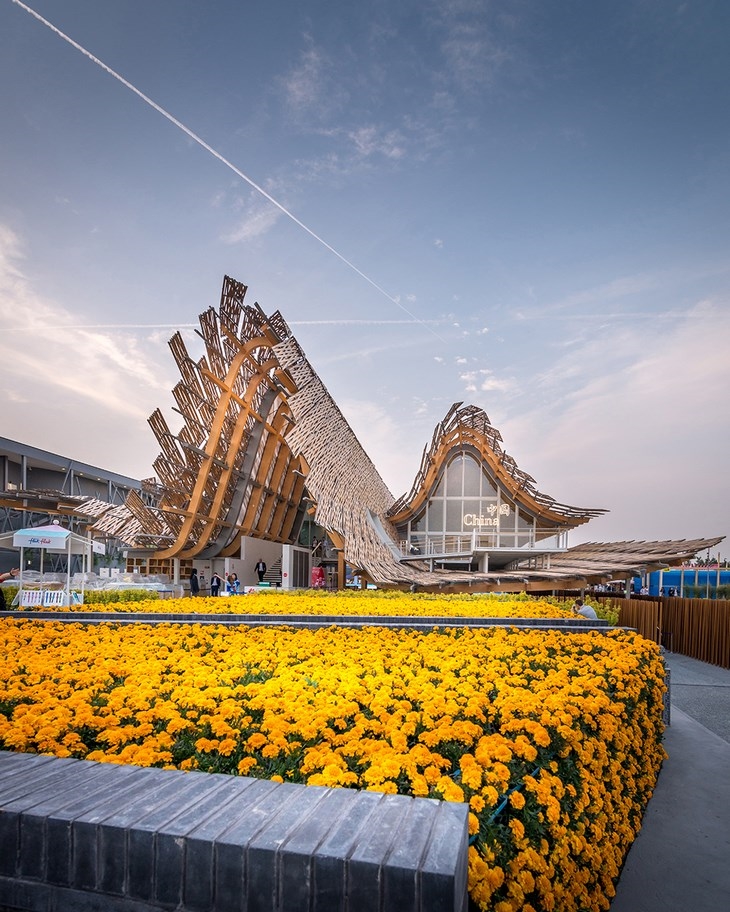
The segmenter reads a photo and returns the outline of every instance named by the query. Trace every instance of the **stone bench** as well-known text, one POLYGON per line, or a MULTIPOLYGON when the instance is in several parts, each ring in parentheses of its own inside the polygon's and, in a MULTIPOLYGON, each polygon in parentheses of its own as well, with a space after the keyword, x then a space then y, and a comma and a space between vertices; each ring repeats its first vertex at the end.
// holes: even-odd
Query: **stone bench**
POLYGON ((467 906, 467 805, 365 791, 307 786, 215 774, 144 768, 0 751, 0 907, 35 912, 142 912, 173 909, 179 912, 433 912, 464 912, 467 906))

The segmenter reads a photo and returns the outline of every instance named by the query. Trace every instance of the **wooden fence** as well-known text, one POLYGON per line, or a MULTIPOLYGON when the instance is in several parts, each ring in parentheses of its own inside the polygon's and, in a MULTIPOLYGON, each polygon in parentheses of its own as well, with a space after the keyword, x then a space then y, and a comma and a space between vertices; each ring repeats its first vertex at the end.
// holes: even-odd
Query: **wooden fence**
POLYGON ((618 598, 601 598, 601 602, 608 603, 619 612, 619 625, 636 628, 642 635, 659 643, 669 650, 724 668, 730 668, 730 601, 722 600, 640 596, 629 599, 618 598))

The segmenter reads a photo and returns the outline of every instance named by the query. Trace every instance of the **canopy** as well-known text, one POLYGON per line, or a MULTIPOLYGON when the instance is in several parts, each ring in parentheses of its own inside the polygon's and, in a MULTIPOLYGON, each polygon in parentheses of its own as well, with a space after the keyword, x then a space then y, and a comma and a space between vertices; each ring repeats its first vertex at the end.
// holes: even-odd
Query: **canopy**
POLYGON ((94 553, 105 554, 105 545, 95 540, 87 538, 55 524, 42 526, 22 529, 0 536, 0 547, 29 548, 34 548, 57 552, 64 552, 70 554, 86 554, 90 546, 94 553))
MULTIPOLYGON (((63 591, 63 600, 65 605, 70 605, 72 600, 71 587, 71 555, 83 555, 84 572, 91 563, 91 553, 105 554, 105 545, 89 537, 85 537, 61 526, 57 521, 53 524, 23 529, 0 535, 0 548, 19 548, 21 552, 18 601, 22 608, 24 583, 23 575, 24 563, 24 550, 28 548, 41 550, 41 575, 43 567, 43 552, 48 551, 67 554, 68 559, 66 585, 63 591)), ((81 599, 83 602, 83 580, 86 573, 82 573, 82 590, 81 599)))

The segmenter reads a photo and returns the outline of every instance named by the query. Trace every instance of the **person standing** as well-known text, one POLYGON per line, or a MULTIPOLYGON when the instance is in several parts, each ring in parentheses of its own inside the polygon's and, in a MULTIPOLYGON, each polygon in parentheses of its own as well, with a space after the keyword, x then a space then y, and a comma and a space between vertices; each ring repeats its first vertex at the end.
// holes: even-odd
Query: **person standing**
POLYGON ((259 583, 263 582, 265 574, 267 570, 267 565, 260 557, 255 566, 255 570, 258 576, 259 583))
POLYGON ((221 579, 217 572, 213 572, 210 583, 211 596, 218 596, 221 584, 221 579))
POLYGON ((190 591, 191 597, 198 595, 200 589, 198 577, 197 573, 197 569, 193 568, 190 575, 190 591))

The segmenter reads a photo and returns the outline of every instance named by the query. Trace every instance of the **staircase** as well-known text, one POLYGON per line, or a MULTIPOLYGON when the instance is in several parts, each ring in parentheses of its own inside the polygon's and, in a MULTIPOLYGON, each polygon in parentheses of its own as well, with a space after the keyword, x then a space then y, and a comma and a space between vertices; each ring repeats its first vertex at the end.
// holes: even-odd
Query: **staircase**
POLYGON ((269 583, 271 587, 280 587, 282 582, 282 570, 281 568, 282 560, 280 556, 272 565, 268 566, 266 573, 264 575, 264 582, 269 583))

